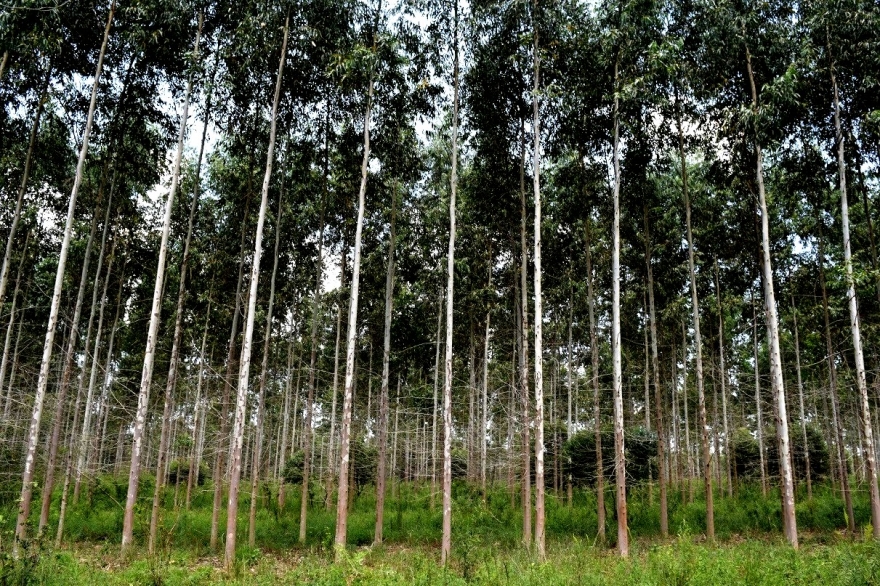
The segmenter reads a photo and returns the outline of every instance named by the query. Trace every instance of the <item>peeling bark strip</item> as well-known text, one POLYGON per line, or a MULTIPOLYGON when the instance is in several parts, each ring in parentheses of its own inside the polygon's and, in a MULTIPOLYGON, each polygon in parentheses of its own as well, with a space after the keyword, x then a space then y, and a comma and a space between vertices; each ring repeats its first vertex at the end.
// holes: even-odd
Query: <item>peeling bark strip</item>
POLYGON ((225 554, 225 564, 227 571, 233 567, 235 557, 239 485, 242 465, 242 449, 245 419, 245 413, 249 376, 253 332, 256 315, 256 301, 259 279, 259 270, 262 251, 262 239, 268 203, 268 194, 273 167, 276 132, 277 114, 286 55, 289 29, 289 12, 285 23, 273 104, 266 167, 262 185, 261 200, 256 231, 247 309, 247 315, 241 356, 232 439, 231 472, 227 511, 227 520, 225 554))
POLYGON ((36 452, 45 394, 47 387, 56 326, 58 320, 65 267, 71 239, 77 195, 82 182, 96 105, 97 95, 105 55, 116 6, 114 1, 109 12, 96 68, 95 78, 92 87, 89 109, 76 169, 74 182, 68 204, 67 218, 60 251, 41 362, 25 453, 25 462, 16 529, 15 553, 17 554, 19 543, 27 538, 27 523, 31 505, 36 452))
MULTIPOLYGON (((140 461, 157 341, 165 274, 169 234, 174 201, 179 183, 182 157, 185 139, 192 84, 190 79, 185 94, 169 195, 166 201, 156 277, 139 394, 133 433, 132 456, 129 474, 129 482, 123 521, 122 551, 126 551, 132 545, 134 525, 134 507, 137 497, 141 461, 140 461)), ((195 40, 196 52, 199 43, 201 31, 200 27, 195 40)), ((160 457, 159 464, 164 461, 160 457)))

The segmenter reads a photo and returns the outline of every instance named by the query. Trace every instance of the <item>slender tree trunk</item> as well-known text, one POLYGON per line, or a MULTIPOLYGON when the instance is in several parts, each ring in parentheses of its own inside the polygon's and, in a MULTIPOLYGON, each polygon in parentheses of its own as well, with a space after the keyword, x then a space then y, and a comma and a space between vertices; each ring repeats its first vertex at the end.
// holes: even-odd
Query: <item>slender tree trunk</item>
POLYGON ((528 550, 531 546, 532 534, 531 480, 530 461, 530 425, 529 394, 528 339, 529 335, 528 322, 528 286, 527 282, 528 262, 528 249, 526 231, 525 161, 525 142, 524 129, 521 125, 520 156, 520 192, 521 214, 520 237, 521 262, 520 271, 520 309, 522 313, 521 319, 520 356, 520 384, 523 414, 523 437, 522 441, 523 473, 522 501, 523 509, 523 543, 528 550))
POLYGON ((440 377, 439 373, 440 359, 441 333, 443 310, 443 301, 444 299, 443 290, 441 287, 438 297, 438 312, 435 351, 435 360, 433 394, 432 425, 431 470, 431 481, 430 510, 434 511, 436 490, 437 447, 438 433, 437 421, 438 407, 438 385, 440 377))
MULTIPOLYGON (((534 255, 535 351, 535 398, 536 414, 535 460, 536 508, 535 539, 538 558, 543 562, 546 558, 545 533, 545 493, 544 470, 544 410, 543 387, 543 345, 542 328, 543 320, 542 297, 541 236, 540 154, 540 106, 538 94, 540 83, 540 60, 538 50, 538 33, 535 29, 533 52, 534 73, 533 100, 533 154, 534 224, 534 255)), ((538 8, 535 1, 533 10, 538 8)))
POLYGON ((644 207, 644 214, 646 249, 646 266, 648 289, 648 297, 651 343, 651 355, 653 370, 654 395, 656 424, 658 440, 657 450, 660 499, 660 520, 661 536, 665 539, 669 537, 668 518, 668 496, 667 492, 668 474, 668 465, 665 451, 666 445, 665 428, 661 395, 658 348, 658 341, 655 306, 653 272, 651 260, 651 243, 648 220, 647 207, 644 207))
MULTIPOLYGON (((165 274, 167 249, 173 205, 179 183, 182 156, 186 134, 186 129, 192 84, 190 80, 187 87, 181 117, 177 148, 172 174, 171 188, 166 202, 156 278, 153 296, 138 403, 133 431, 132 456, 129 474, 129 483, 123 520, 122 550, 125 551, 132 545, 134 525, 134 508, 137 497, 141 462, 141 452, 149 399, 157 341, 165 274)), ((201 27, 194 46, 198 47, 201 27)), ((160 464, 163 462, 160 448, 160 464)), ((157 469, 157 477, 163 470, 157 469)))
MULTIPOLYGON (((74 362, 76 345, 79 339, 79 325, 88 277, 93 242, 97 224, 99 207, 95 207, 93 214, 80 277, 80 282, 74 307, 70 333, 67 340, 66 349, 62 364, 61 378, 56 400, 56 412, 48 447, 48 453, 42 497, 41 511, 38 534, 42 535, 44 529, 48 522, 49 508, 54 487, 54 479, 61 428, 66 419, 64 415, 74 362)), ((99 193, 103 194, 103 188, 99 188, 99 193)))
POLYGON ((725 364, 724 341, 724 318, 722 302, 722 295, 720 287, 720 277, 717 256, 714 261, 715 275, 717 308, 719 319, 719 358, 720 380, 722 403, 723 426, 724 440, 723 445, 726 465, 727 487, 728 497, 733 498, 732 466, 731 457, 732 455, 729 442, 730 434, 728 424, 727 393, 726 389, 727 377, 727 372, 725 364))
POLYGON ((844 243, 844 262, 851 331, 852 335, 856 379, 860 401, 860 411, 859 416, 863 438, 864 461, 870 486, 871 516, 874 540, 880 539, 880 489, 876 472, 876 459, 864 360, 860 328, 860 318, 853 274, 847 193, 845 150, 845 139, 841 124, 839 95, 834 64, 831 65, 831 77, 834 94, 834 116, 836 135, 842 229, 844 243))
POLYGON ((272 275, 270 281, 270 291, 267 312, 258 396, 257 416, 251 469, 251 491, 249 517, 248 544, 252 549, 255 545, 256 505, 258 497, 258 488, 260 468, 262 459, 262 447, 265 410, 265 392, 270 344, 272 333, 272 320, 274 304, 275 286, 278 266, 282 210, 284 191, 282 186, 279 196, 278 208, 275 218, 275 240, 272 275))
POLYGON ((681 126, 680 115, 678 121, 679 156, 681 164, 681 171, 682 187, 685 209, 687 237, 688 243, 688 264, 689 268, 696 367, 696 380, 698 396, 698 423, 700 427, 700 437, 702 452, 702 460, 706 506, 706 524, 707 538, 710 542, 715 540, 714 509, 711 468, 712 462, 709 439, 709 429, 707 421, 700 323, 699 299, 696 281, 694 244, 692 231, 690 198, 688 190, 688 178, 684 147, 684 137, 681 126))
POLYGON ((229 397, 231 393, 232 378, 235 368, 236 346, 241 308, 241 291, 244 277, 245 243, 246 228, 250 199, 249 192, 246 202, 240 238, 239 269, 232 322, 226 362, 226 371, 223 381, 223 392, 221 400, 221 411, 219 421, 219 427, 215 449, 215 459, 213 473, 214 494, 213 499, 210 541, 210 549, 216 552, 219 530, 219 518, 223 493, 225 456, 227 451, 225 442, 228 436, 228 417, 229 397))
POLYGON ((376 484, 376 518, 374 534, 374 544, 380 544, 383 540, 383 532, 386 479, 387 440, 390 364, 391 325, 392 319, 395 264, 396 214, 397 194, 395 181, 392 193, 392 201, 385 290, 385 305, 383 339, 382 373, 378 438, 378 460, 376 484))
MULTIPOLYGON (((480 423, 480 445, 481 453, 480 460, 481 464, 480 473, 483 505, 487 503, 487 424, 489 375, 489 349, 491 336, 490 323, 490 311, 486 312, 486 323, 484 341, 484 347, 482 397, 482 401, 480 423)), ((491 259, 490 262, 488 288, 491 292, 491 259)))
POLYGON ((819 229, 818 253, 819 259, 819 277, 822 294, 826 345, 832 413, 832 431, 835 439, 838 468, 838 474, 847 514, 848 530, 851 536, 855 536, 855 520, 849 480, 848 467, 844 442, 838 390, 836 364, 831 334, 830 317, 824 267, 824 239, 821 226, 821 219, 817 217, 819 229))
MULTIPOLYGON (((246 323, 242 348, 232 439, 233 443, 227 511, 227 520, 225 554, 225 565, 228 572, 232 569, 235 558, 236 534, 238 511, 238 495, 242 464, 242 451, 253 332, 256 315, 256 302, 259 279, 259 271, 262 252, 262 239, 268 203, 268 195, 273 167, 276 136, 277 114, 284 68, 287 55, 287 46, 289 27, 289 13, 284 26, 284 32, 272 110, 269 140, 265 172, 263 180, 256 232, 249 290, 246 323)), ((266 327, 272 326, 270 321, 266 327)))
POLYGON ((207 337, 210 318, 211 306, 211 299, 209 297, 199 355, 199 363, 196 387, 196 397, 194 403, 194 409, 195 413, 193 426, 194 430, 194 446, 188 472, 186 496, 186 510, 189 511, 191 504, 191 500, 193 485, 198 482, 200 459, 199 455, 200 453, 198 437, 200 436, 200 429, 204 422, 204 416, 201 409, 203 384, 205 367, 205 348, 207 337))
POLYGON ((599 357, 598 336, 595 315, 595 299, 593 285, 591 221, 589 217, 586 222, 586 251, 588 307, 590 334, 591 360, 591 375, 593 391, 593 407, 596 462, 597 523, 597 539, 600 543, 604 543, 606 539, 606 517, 604 487, 604 467, 602 451, 601 424, 601 410, 599 380, 599 357))
MULTIPOLYGON (((333 485, 333 479, 335 472, 335 462, 334 445, 336 434, 336 413, 338 389, 339 353, 341 336, 342 314, 341 299, 337 306, 336 338, 334 364, 330 429, 328 452, 328 460, 329 464, 326 471, 327 478, 326 483, 326 494, 325 507, 329 510, 332 499, 333 485)), ((341 269, 341 283, 344 283, 345 263, 345 259, 346 253, 343 251, 341 263, 343 265, 341 269)))
POLYGON ((763 408, 761 394, 759 367, 759 355, 757 335, 757 322, 754 292, 752 292, 753 328, 753 341, 755 392, 756 416, 757 435, 759 451, 759 458, 762 493, 762 497, 767 498, 768 489, 767 468, 766 464, 763 434, 763 408))
POLYGON ((810 463, 810 453, 805 414, 803 385, 801 368, 800 347, 796 304, 793 291, 791 297, 796 367, 801 428, 804 445, 805 472, 807 487, 808 499, 812 500, 813 496, 810 463))
MULTIPOLYGON (((618 532, 617 546, 619 554, 623 557, 629 556, 629 536, 627 518, 626 483, 624 433, 623 393, 621 347, 620 314, 620 205, 619 114, 619 97, 615 92, 613 110, 613 156, 614 178, 613 192, 612 265, 612 332, 611 336, 612 348, 614 412, 616 495, 618 532)), ((614 65, 614 86, 618 83, 619 59, 614 65)))
MULTIPOLYGON (((785 397, 777 314, 770 251, 769 221, 764 184, 763 161, 761 147, 756 138, 755 146, 756 154, 756 172, 761 219, 762 237, 762 265, 764 277, 765 316, 767 325, 770 350, 771 385, 776 403, 777 430, 781 479, 781 490, 784 534, 793 548, 798 548, 798 539, 795 512, 795 499, 791 464, 787 409, 785 397)), ((751 54, 746 49, 747 65, 752 96, 752 105, 754 112, 758 113, 758 98, 751 63, 751 54)), ((880 524, 880 499, 871 499, 875 501, 874 522, 880 524)), ((877 482, 873 482, 874 491, 872 495, 877 495, 877 482)), ((880 526, 875 531, 875 537, 880 537, 880 526)), ((867 396, 865 391, 864 396, 865 407, 867 407, 867 396)))
MULTIPOLYGON (((370 134, 374 89, 374 73, 371 65, 369 79, 366 108, 364 116, 363 153, 354 248, 349 315, 346 342, 346 368, 342 418, 340 434, 340 453, 335 542, 336 557, 339 559, 346 545, 348 514, 350 439, 355 378, 355 358, 357 331, 357 315, 359 300, 359 285, 363 223, 365 207, 365 198, 369 168, 370 144, 370 134)), ((381 0, 378 2, 375 25, 377 28, 381 12, 381 0)), ((376 50, 376 39, 374 31, 373 54, 376 50)))
POLYGON ((454 290, 454 270, 456 227, 456 201, 458 177, 458 129, 459 97, 459 50, 458 41, 459 13, 458 0, 454 0, 453 77, 453 108, 451 142, 452 146, 449 207, 450 226, 447 262, 446 329, 444 397, 443 419, 444 424, 443 497, 443 509, 441 555, 441 565, 446 566, 451 553, 452 505, 451 485, 452 481, 452 456, 451 452, 452 434, 452 393, 453 371, 453 324, 454 290))
MULTIPOLYGON (((298 537, 300 544, 305 543, 307 531, 307 522, 309 498, 309 485, 313 454, 313 436, 312 421, 316 386, 318 339, 318 329, 321 318, 321 295, 323 276, 324 210, 324 202, 322 198, 322 208, 319 241, 319 251, 316 272, 315 292, 313 298, 313 306, 310 341, 310 358, 308 388, 303 425, 303 431, 301 435, 304 456, 301 494, 299 533, 298 537)), ((325 160, 324 164, 325 192, 326 197, 327 154, 328 146, 327 130, 325 126, 325 160)), ((339 322, 337 319, 336 360, 338 366, 339 330, 339 322)), ((299 396, 299 377, 301 373, 301 357, 299 370, 298 368, 297 400, 299 396)), ((334 375, 334 397, 335 399, 336 374, 336 369, 334 375)), ((295 444, 292 438, 291 443, 291 451, 295 444)), ((298 411, 295 407, 294 414, 298 411)))

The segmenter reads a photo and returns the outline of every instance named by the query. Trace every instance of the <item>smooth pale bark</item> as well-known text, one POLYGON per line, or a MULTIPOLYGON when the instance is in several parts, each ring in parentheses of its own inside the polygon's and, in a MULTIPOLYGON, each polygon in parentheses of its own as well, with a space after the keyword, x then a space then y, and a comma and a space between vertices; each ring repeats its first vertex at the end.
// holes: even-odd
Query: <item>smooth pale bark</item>
POLYGON ((213 471, 213 481, 214 489, 210 538, 210 547, 211 551, 216 551, 219 534, 219 520, 222 501, 224 478, 224 469, 227 459, 226 441, 228 437, 229 418, 228 417, 229 397, 231 393, 232 379, 236 362, 236 344, 241 313, 241 292, 244 279, 245 244, 246 229, 250 200, 250 193, 248 195, 241 227, 239 261, 239 269, 233 314, 226 363, 226 372, 223 381, 223 392, 221 400, 221 411, 219 419, 219 427, 215 449, 215 459, 213 471))
POLYGON ((194 420, 193 424, 194 444, 188 472, 185 505, 187 512, 190 508, 193 485, 198 482, 198 474, 200 463, 199 437, 201 428, 204 424, 204 416, 202 406, 202 394, 205 366, 205 351, 212 301, 209 295, 205 319, 205 325, 203 329, 203 335, 199 353, 199 362, 196 386, 196 396, 194 402, 194 420))
POLYGON ((805 414, 803 385, 801 367, 800 347, 797 315, 797 311, 793 290, 791 296, 794 343, 797 380, 801 428, 804 445, 805 471, 808 499, 812 500, 813 496, 812 491, 812 484, 809 451, 809 446, 805 414))
POLYGON ((29 429, 26 440, 25 463, 22 479, 22 488, 19 500, 19 510, 16 526, 16 538, 14 552, 17 556, 19 542, 27 539, 27 523, 31 505, 36 452, 45 394, 48 383, 56 327, 58 319, 65 268, 72 232, 77 195, 82 182, 96 105, 97 96, 105 53, 116 7, 114 2, 110 8, 99 55, 91 93, 89 109, 81 143, 74 181, 68 203, 68 210, 57 267, 49 316, 29 429))
MULTIPOLYGON (((365 208, 365 199, 369 167, 370 147, 370 129, 372 113, 374 86, 373 70, 371 65, 368 85, 367 100, 364 116, 363 145, 363 152, 354 247, 350 302, 346 343, 346 366, 340 439, 339 479, 337 497, 337 510, 335 534, 335 546, 337 561, 341 556, 346 544, 348 515, 350 440, 355 374, 355 358, 357 331, 357 313, 359 301, 359 286, 363 224, 365 208)), ((381 0, 379 1, 376 16, 376 26, 381 13, 381 0)), ((373 55, 376 50, 376 40, 374 35, 373 55)))
POLYGON ((528 249, 526 231, 525 163, 525 145, 524 130, 521 126, 520 147, 520 202, 521 206, 520 241, 520 308, 521 312, 520 353, 520 388, 523 414, 522 425, 522 447, 523 469, 522 476, 523 536, 523 544, 528 550, 531 546, 532 532, 532 526, 530 452, 530 430, 528 344, 529 331, 528 324, 528 286, 527 282, 528 260, 528 249))
POLYGON ((756 414, 757 436, 759 451, 759 460, 762 492, 763 498, 767 497, 768 489, 767 468, 765 458, 765 452, 763 434, 763 409, 761 396, 761 392, 759 368, 759 356, 757 336, 757 322, 754 293, 753 291, 751 299, 753 315, 752 331, 753 345, 754 373, 756 414))
POLYGON ((586 222, 586 251, 588 308, 590 336, 591 358, 591 377, 593 392, 594 437, 596 459, 597 526, 597 540, 604 544, 606 537, 606 516, 604 494, 604 468, 602 452, 601 429, 600 389, 599 384, 599 357, 598 338, 595 314, 595 300, 593 284, 591 221, 589 217, 586 222))
POLYGON ((656 424, 658 439, 657 447, 660 502, 660 520, 661 536, 665 539, 669 536, 668 515, 668 465, 666 455, 666 430, 664 421, 660 382, 657 325, 654 292, 653 270, 651 260, 651 242, 648 222, 647 207, 644 212, 646 251, 646 266, 648 289, 649 318, 651 339, 651 357, 653 369, 653 380, 656 424))
POLYGON ((832 434, 835 438, 838 474, 847 514, 848 530, 851 536, 855 536, 855 520, 844 439, 837 380, 836 357, 833 347, 830 322, 830 315, 824 265, 824 237, 822 231, 821 218, 817 218, 817 225, 819 229, 818 248, 819 275, 823 306, 827 358, 832 414, 832 434))
POLYGON ((722 400, 722 411, 724 440, 723 444, 725 456, 728 497, 733 498, 733 493, 732 468, 730 444, 729 442, 730 436, 728 422, 727 393, 726 389, 727 381, 727 372, 725 364, 724 341, 724 318, 720 285, 720 279, 717 256, 714 263, 715 269, 715 283, 717 307, 719 319, 719 333, 718 344, 721 394, 722 400))
POLYGON ((459 0, 454 0, 453 75, 453 103, 451 145, 451 161, 449 211, 450 226, 447 259, 446 328, 445 367, 443 420, 444 424, 443 468, 443 505, 441 555, 441 565, 447 566, 451 552, 452 508, 452 456, 451 452, 452 438, 452 393, 453 371, 453 319, 454 297, 454 271, 456 228, 456 201, 458 177, 459 71, 459 0))
POLYGON ((534 65, 533 108, 533 162, 534 232, 534 284, 535 324, 534 328, 535 338, 534 356, 535 366, 535 416, 536 426, 535 449, 536 518, 535 527, 535 541, 538 559, 542 561, 546 560, 545 527, 544 439, 543 357, 543 339, 542 332, 543 320, 542 297, 541 236, 540 153, 540 104, 538 95, 540 80, 540 59, 538 51, 538 33, 534 30, 533 61, 534 65))
POLYGON ((694 475, 692 451, 690 441, 691 436, 690 432, 689 409, 689 395, 687 383, 688 379, 687 367, 689 362, 688 357, 688 339, 685 321, 683 319, 682 324, 682 381, 681 396, 683 405, 685 434, 686 467, 688 496, 688 502, 692 504, 694 497, 694 492, 693 479, 694 475))
MULTIPOLYGON (((332 497, 334 473, 335 473, 335 465, 334 444, 336 436, 336 418, 338 389, 339 355, 341 337, 342 317, 342 306, 340 301, 337 306, 336 335, 332 392, 332 399, 330 429, 328 452, 328 464, 326 472, 327 477, 325 490, 326 490, 325 508, 329 510, 332 497)), ((341 283, 344 283, 345 265, 346 252, 343 252, 341 262, 342 266, 341 271, 341 283)))
POLYGON ((387 430, 388 424, 390 360, 391 326, 392 319, 395 264, 396 216, 396 210, 397 198, 395 181, 392 200, 387 266, 386 271, 382 369, 378 439, 378 456, 376 486, 376 517, 374 533, 374 544, 382 543, 383 539, 384 509, 386 488, 387 430))
MULTIPOLYGON (((307 521, 309 498, 309 482, 313 456, 313 438, 312 421, 316 386, 318 339, 318 330, 321 313, 321 293, 323 273, 324 215, 322 202, 322 208, 318 257, 316 269, 316 277, 312 317, 310 341, 310 356, 308 389, 301 438, 304 456, 303 461, 303 473, 301 487, 300 518, 298 539, 300 543, 305 543, 307 530, 307 521)), ((299 378, 302 369, 300 357, 294 414, 298 411, 296 405, 299 397, 299 378)), ((327 141, 325 128, 325 177, 326 179, 327 141)), ((338 332, 339 326, 337 322, 337 336, 336 351, 338 360, 338 332)), ((291 445, 292 450, 295 443, 292 438, 291 445)))
MULTIPOLYGON (((27 186, 33 159, 33 155, 38 133, 41 118, 48 95, 48 87, 52 70, 51 65, 47 70, 42 92, 38 101, 31 128, 26 156, 12 220, 10 227, 0 273, 0 310, 2 308, 8 281, 8 273, 12 257, 12 250, 21 216, 23 199, 27 186)), ((0 68, 0 77, 2 77, 2 68, 0 68)), ((0 386, 2 386, 2 378, 0 378, 0 386)), ((8 55, 8 51, 4 56, 8 55)))
MULTIPOLYGON (((97 378, 99 355, 103 330, 104 318, 109 282, 113 264, 117 239, 114 239, 108 257, 108 263, 99 304, 98 315, 98 321, 91 364, 80 438, 76 456, 77 462, 75 468, 74 503, 78 502, 82 477, 85 470, 89 441, 92 432, 91 423, 93 412, 92 406, 97 378)), ((98 284, 100 283, 104 253, 109 225, 109 214, 113 193, 112 186, 104 221, 104 229, 96 273, 96 281, 93 287, 92 314, 97 301, 98 284)), ((87 335, 86 348, 84 352, 85 361, 89 356, 89 335, 87 335)), ((80 375, 81 385, 85 372, 85 364, 80 375)), ((59 520, 59 526, 64 523, 59 520)), ((91 324, 92 315, 89 320, 91 324)))
POLYGON ((272 327, 272 319, 274 306, 275 288, 278 265, 282 211, 282 205, 284 197, 283 186, 279 195, 278 209, 275 218, 275 238, 273 264, 270 282, 270 291, 267 310, 260 378, 259 383, 256 425, 251 468, 251 488, 249 518, 248 541, 249 548, 255 546, 256 509, 258 496, 258 487, 262 457, 263 432, 265 413, 265 392, 272 327))
MULTIPOLYGON (((795 500, 787 410, 784 388, 776 302, 773 281, 773 273, 770 254, 770 240, 768 211, 764 183, 763 160, 761 147, 756 139, 755 145, 756 157, 756 172, 761 220, 762 248, 762 266, 764 278, 765 319, 768 332, 771 374, 771 385, 776 403, 777 432, 779 447, 779 460, 781 479, 781 493, 784 534, 792 547, 798 548, 798 539, 795 512, 795 500)), ((758 110, 758 96, 752 69, 750 52, 746 49, 747 66, 752 97, 752 107, 755 114, 758 110)), ((872 514, 875 524, 880 523, 880 501, 873 499, 875 503, 872 514)), ((872 483, 874 495, 878 494, 876 480, 872 483)), ((863 405, 867 409, 867 395, 865 389, 863 405)), ((880 526, 875 531, 875 537, 880 537, 880 526)), ((855 300, 854 295, 851 299, 851 309, 855 300)), ((865 424, 870 430, 870 421, 865 424)), ((873 444, 869 447, 873 454, 873 444)))
MULTIPOLYGON (((480 423, 480 475, 483 503, 485 506, 487 499, 487 427, 488 423, 487 414, 488 410, 489 364, 489 350, 491 336, 490 323, 491 317, 487 310, 484 340, 483 374, 482 391, 482 399, 480 423)), ((490 264, 488 289, 491 291, 491 260, 490 264)))
POLYGON ((873 538, 880 539, 880 488, 876 472, 876 457, 866 377, 866 371, 861 336, 858 303, 853 273, 847 192, 845 151, 845 137, 842 131, 839 94, 834 64, 830 70, 834 99, 834 118, 836 135, 839 188, 841 203, 841 219, 844 249, 844 263, 851 333, 852 337, 856 379, 860 402, 859 420, 863 438, 864 463, 869 481, 873 538))
POLYGON ((437 442, 438 438, 437 416, 438 412, 438 391, 440 360, 441 332, 443 312, 443 302, 444 298, 443 291, 441 287, 438 297, 438 312, 435 351, 435 361, 433 387, 432 428, 431 461, 431 481, 430 510, 434 510, 435 503, 436 487, 437 442))
MULTIPOLYGON (((617 544, 618 553, 623 557, 629 556, 629 536, 627 518, 626 485, 624 434, 623 392, 621 346, 620 303, 620 177, 619 132, 619 96, 615 91, 613 109, 613 161, 614 173, 613 196, 612 257, 612 329, 611 336, 612 348, 614 423, 616 495, 618 533, 617 544)), ((618 64, 616 60, 614 68, 614 85, 618 83, 618 64)))
POLYGON ((2 59, 0 59, 0 79, 2 79, 3 75, 6 71, 9 60, 9 51, 5 49, 2 59))
MULTIPOLYGON (((79 340, 79 327, 83 302, 88 281, 88 276, 94 238, 97 226, 98 214, 99 209, 96 205, 92 218, 81 270, 80 279, 64 356, 62 361, 60 381, 56 399, 56 411, 48 446, 48 453, 42 495, 41 511, 38 529, 38 536, 42 534, 48 522, 50 504, 55 481, 56 463, 61 437, 62 426, 67 420, 65 412, 72 373, 76 352, 76 347, 79 340)), ((103 184, 99 189, 99 203, 103 196, 103 184)))
MULTIPOLYGON (((152 506, 148 542, 148 552, 154 555, 161 497, 166 479, 165 469, 171 413, 178 375, 180 350, 183 327, 183 315, 186 296, 186 281, 193 227, 199 203, 198 174, 197 175, 197 185, 194 191, 189 212, 188 223, 180 269, 179 284, 175 316, 175 321, 168 375, 166 382, 157 466, 157 471, 152 506)), ((198 62, 199 54, 199 45, 204 15, 200 12, 198 29, 195 42, 193 59, 198 62)), ((191 75, 186 88, 184 111, 184 118, 187 112, 193 83, 191 75)))
MULTIPOLYGON (((152 379, 161 310, 169 235, 174 201, 179 184, 181 163, 185 139, 192 83, 190 80, 185 94, 181 116, 177 147, 172 173, 170 192, 166 201, 156 277, 151 308, 138 402, 133 429, 132 454, 129 476, 129 482, 123 520, 122 549, 124 553, 133 543, 134 519, 134 508, 137 497, 141 463, 141 453, 152 379)), ((201 28, 195 41, 197 48, 201 28)), ((158 469, 157 476, 164 471, 158 469)), ((162 450, 160 445, 160 464, 162 450)))
POLYGON ((277 114, 284 68, 287 54, 287 46, 289 27, 289 13, 285 24, 272 110, 266 165, 261 192, 261 199, 256 230, 244 336, 242 347, 232 438, 233 445, 231 458, 230 481, 228 497, 225 554, 225 565, 228 572, 234 565, 235 556, 239 485, 242 465, 242 451, 253 332, 256 315, 256 304, 259 279, 259 271, 262 252, 262 239, 268 204, 268 195, 273 167, 277 122, 277 114))
POLYGON ((698 396, 698 423, 700 427, 700 439, 702 451, 702 461, 706 509, 706 525, 707 539, 713 542, 715 538, 714 511, 714 498, 712 486, 712 475, 711 471, 712 461, 709 438, 709 429, 707 420, 702 352, 702 342, 700 326, 699 299, 696 281, 695 256, 691 217, 691 207, 688 183, 687 165, 684 150, 684 139, 680 117, 678 121, 679 154, 681 169, 682 190, 685 209, 687 239, 688 243, 688 261, 692 311, 692 325, 694 333, 694 341, 696 368, 696 380, 698 396))

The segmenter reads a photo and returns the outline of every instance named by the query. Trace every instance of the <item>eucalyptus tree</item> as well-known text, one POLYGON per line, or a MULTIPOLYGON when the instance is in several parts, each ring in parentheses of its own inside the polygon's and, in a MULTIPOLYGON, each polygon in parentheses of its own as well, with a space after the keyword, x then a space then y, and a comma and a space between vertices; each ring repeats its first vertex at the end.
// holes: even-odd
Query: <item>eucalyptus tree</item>
POLYGON ((265 171, 263 182, 255 236, 249 292, 247 300, 247 315, 241 354, 234 422, 231 439, 232 443, 225 551, 225 564, 228 571, 232 568, 235 558, 239 482, 240 480, 245 411, 249 381, 249 373, 253 332, 256 315, 256 303, 262 247, 262 238, 268 203, 268 195, 273 168, 276 133, 277 116, 284 66, 287 56, 290 15, 288 10, 283 30, 283 36, 270 121, 270 130, 265 171))
POLYGON ((72 232, 76 200, 83 177, 85 163, 88 151, 89 141, 96 106, 98 90, 104 57, 116 8, 114 1, 107 14, 102 43, 97 62, 86 123, 83 132, 76 172, 68 205, 67 217, 60 250, 46 335, 25 452, 25 463, 16 530, 16 545, 27 538, 27 523, 29 515, 32 495, 36 452, 44 399, 48 382, 50 365, 59 310, 66 262, 72 232))
MULTIPOLYGON (((187 85, 183 101, 177 145, 177 150, 172 169, 170 191, 165 203, 164 218, 158 257, 158 263, 148 330, 138 402, 133 429, 133 440, 129 480, 123 523, 122 548, 124 552, 133 544, 134 508, 136 502, 139 483, 141 463, 140 459, 154 365, 165 275, 167 249, 175 197, 180 178, 180 171, 186 132, 192 82, 187 85)), ((201 33, 201 19, 200 18, 195 44, 197 52, 201 33)))
POLYGON ((759 256, 764 297, 764 310, 770 359, 770 378, 774 399, 780 460, 782 510, 784 533, 791 546, 797 547, 798 543, 787 407, 784 387, 780 340, 771 251, 769 210, 765 182, 765 161, 763 148, 779 140, 786 130, 778 115, 786 109, 792 98, 793 57, 791 43, 792 5, 782 0, 754 8, 728 4, 701 6, 698 10, 705 18, 700 55, 705 87, 710 88, 715 97, 715 108, 725 111, 728 117, 735 111, 743 113, 725 131, 737 130, 748 133, 757 198, 757 210, 760 216, 761 251, 759 256))

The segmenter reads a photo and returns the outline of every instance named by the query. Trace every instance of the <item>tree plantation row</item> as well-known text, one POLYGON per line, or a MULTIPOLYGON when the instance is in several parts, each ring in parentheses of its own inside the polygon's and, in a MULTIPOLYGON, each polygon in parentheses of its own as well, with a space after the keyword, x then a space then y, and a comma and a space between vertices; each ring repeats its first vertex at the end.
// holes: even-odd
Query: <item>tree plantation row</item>
POLYGON ((120 535, 123 553, 142 543, 153 553, 168 505, 187 510, 198 493, 212 494, 210 548, 224 547, 229 569, 245 524, 253 547, 258 509, 299 503, 299 542, 306 543, 310 511, 334 510, 337 554, 348 544, 348 513, 366 485, 375 486, 375 543, 383 542, 386 492, 402 483, 429 488, 429 508, 441 510, 440 561, 445 566, 452 548, 453 478, 487 494, 503 489, 522 510, 522 543, 545 560, 547 498, 571 503, 575 490, 595 490, 596 538, 629 553, 628 498, 637 486, 658 499, 660 534, 668 538, 671 492, 706 502, 701 533, 715 541, 715 500, 754 487, 780 495, 783 536, 798 547, 797 498, 813 501, 813 486, 828 483, 841 500, 848 534, 857 534, 853 495, 867 494, 873 538, 880 538, 877 454, 880 399, 880 276, 875 229, 880 183, 880 6, 867 0, 657 1, 334 0, 248 1, 125 0, 102 3, 15 1, 0 12, 0 222, 6 244, 0 279, 1 501, 16 512, 14 551, 42 536, 63 542, 68 507, 90 499, 109 475, 127 477, 120 535), (617 535, 604 535, 609 513, 617 535))

